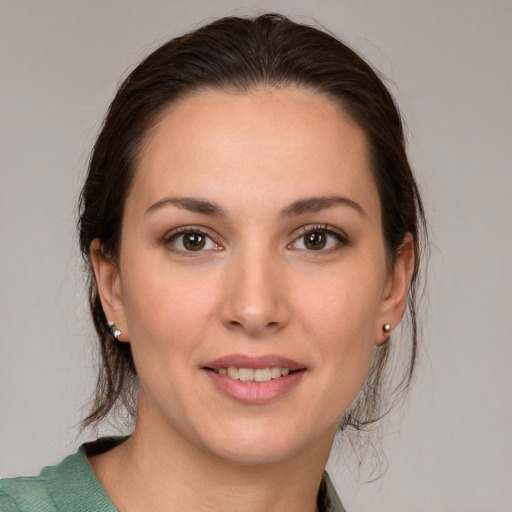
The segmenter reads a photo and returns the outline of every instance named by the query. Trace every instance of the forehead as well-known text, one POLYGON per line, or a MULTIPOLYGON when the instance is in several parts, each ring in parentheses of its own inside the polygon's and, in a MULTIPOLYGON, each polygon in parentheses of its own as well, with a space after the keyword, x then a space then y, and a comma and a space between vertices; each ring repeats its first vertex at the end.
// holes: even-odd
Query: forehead
POLYGON ((264 197, 268 207, 275 203, 276 207, 301 196, 341 194, 346 195, 365 196, 378 201, 370 166, 369 151, 364 133, 333 101, 324 95, 300 88, 274 88, 266 87, 242 93, 210 91, 202 91, 186 97, 175 103, 163 113, 149 133, 138 159, 133 186, 127 201, 135 195, 139 202, 149 205, 164 194, 209 197, 215 193, 217 201, 255 201, 260 203, 264 197))

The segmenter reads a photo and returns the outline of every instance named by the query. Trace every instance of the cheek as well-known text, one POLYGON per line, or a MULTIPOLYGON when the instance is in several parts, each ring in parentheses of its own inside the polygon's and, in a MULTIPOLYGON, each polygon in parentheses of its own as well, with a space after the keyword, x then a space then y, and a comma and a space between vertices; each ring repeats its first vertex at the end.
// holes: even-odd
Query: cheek
POLYGON ((361 279, 363 273, 343 274, 339 273, 323 283, 321 294, 302 294, 301 307, 301 316, 304 322, 303 327, 308 332, 308 336, 315 341, 315 367, 322 369, 323 385, 327 389, 326 400, 339 405, 338 415, 342 415, 358 393, 365 380, 368 373, 375 345, 375 328, 380 309, 382 289, 380 285, 380 272, 367 273, 365 279, 361 279))
POLYGON ((377 271, 364 273, 362 269, 361 272, 341 272, 335 273, 316 283, 316 286, 309 286, 297 297, 296 301, 300 306, 301 311, 300 316, 306 320, 312 331, 323 335, 326 342, 331 344, 331 350, 360 346, 362 342, 370 340, 374 343, 375 327, 381 303, 383 279, 377 271))
POLYGON ((198 362, 202 341, 209 326, 209 320, 214 310, 212 294, 205 290, 209 283, 202 280, 184 279, 179 272, 173 272, 172 276, 153 267, 153 271, 132 274, 125 288, 125 307, 133 356, 139 379, 140 387, 146 391, 144 397, 151 397, 165 415, 166 403, 180 404, 187 400, 187 393, 183 392, 182 383, 188 382, 190 365, 195 366, 198 362))
POLYGON ((174 353, 181 351, 191 351, 194 345, 204 333, 205 325, 215 312, 214 279, 213 274, 208 278, 188 272, 170 271, 168 266, 160 266, 154 262, 150 267, 132 265, 130 269, 141 268, 151 268, 151 271, 132 271, 123 286, 123 299, 132 345, 143 346, 150 351, 170 351, 174 353))

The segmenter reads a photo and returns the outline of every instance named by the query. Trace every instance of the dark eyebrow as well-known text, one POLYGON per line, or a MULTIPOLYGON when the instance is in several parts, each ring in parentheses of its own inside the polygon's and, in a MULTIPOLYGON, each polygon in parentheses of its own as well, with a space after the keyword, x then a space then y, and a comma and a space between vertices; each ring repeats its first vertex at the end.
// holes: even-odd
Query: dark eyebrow
MULTIPOLYGON (((335 207, 340 205, 352 208, 364 216, 364 211, 358 203, 352 200, 342 196, 326 196, 324 197, 315 197, 299 199, 281 211, 279 216, 284 217, 297 216, 305 213, 316 212, 335 207)), ((144 213, 147 214, 168 206, 173 206, 196 213, 226 217, 225 211, 217 204, 207 200, 185 197, 166 197, 149 206, 144 213)))
POLYGON ((184 209, 196 213, 225 217, 226 215, 223 209, 218 205, 207 200, 185 197, 166 197, 149 206, 146 210, 144 214, 152 213, 157 210, 171 205, 181 209, 184 209))
POLYGON ((289 206, 280 211, 280 216, 285 217, 295 216, 312 212, 317 212, 338 206, 340 205, 352 208, 362 215, 365 215, 363 208, 356 202, 348 198, 341 196, 326 196, 322 197, 313 197, 300 199, 296 201, 289 206))

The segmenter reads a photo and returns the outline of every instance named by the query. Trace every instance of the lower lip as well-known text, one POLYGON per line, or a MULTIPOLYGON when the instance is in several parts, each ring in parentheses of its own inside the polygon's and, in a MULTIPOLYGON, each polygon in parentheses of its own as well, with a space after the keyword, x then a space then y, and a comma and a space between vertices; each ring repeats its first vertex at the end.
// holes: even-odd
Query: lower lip
POLYGON ((219 390, 229 397, 243 403, 250 404, 264 404, 276 399, 285 394, 295 387, 303 376, 306 370, 295 371, 287 375, 264 382, 246 382, 238 380, 222 375, 210 370, 204 370, 208 376, 214 383, 219 390))

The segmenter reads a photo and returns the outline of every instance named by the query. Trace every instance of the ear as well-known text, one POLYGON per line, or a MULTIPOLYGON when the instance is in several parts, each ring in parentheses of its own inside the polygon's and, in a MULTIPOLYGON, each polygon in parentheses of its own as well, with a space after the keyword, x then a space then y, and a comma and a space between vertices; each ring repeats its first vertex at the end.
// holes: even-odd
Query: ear
POLYGON ((115 325, 121 332, 118 338, 119 341, 129 341, 129 336, 124 306, 119 269, 116 263, 104 253, 100 242, 97 238, 92 241, 90 248, 90 254, 93 267, 98 290, 104 313, 108 321, 114 321, 115 325))
POLYGON ((380 320, 377 326, 376 341, 377 346, 383 343, 389 338, 391 332, 400 322, 405 312, 407 301, 408 291, 414 268, 415 259, 414 246, 414 240, 411 234, 407 233, 400 248, 393 268, 390 272, 386 284, 381 309, 380 320), (390 332, 385 332, 382 327, 386 324, 390 324, 391 328, 390 332))

